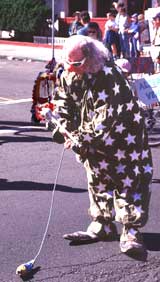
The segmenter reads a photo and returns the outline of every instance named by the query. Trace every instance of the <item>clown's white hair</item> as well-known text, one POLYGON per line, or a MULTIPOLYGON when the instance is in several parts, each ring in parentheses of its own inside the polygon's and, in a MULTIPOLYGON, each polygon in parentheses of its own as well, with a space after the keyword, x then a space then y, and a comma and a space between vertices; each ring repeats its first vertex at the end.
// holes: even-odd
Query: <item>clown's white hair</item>
POLYGON ((105 47, 103 43, 97 40, 91 38, 87 36, 79 35, 75 35, 70 37, 66 40, 66 41, 63 49, 65 58, 68 58, 71 53, 74 52, 78 51, 80 48, 84 55, 87 59, 87 64, 85 68, 85 71, 89 73, 94 73, 103 68, 104 64, 105 61, 110 59, 110 55, 109 50, 105 47))

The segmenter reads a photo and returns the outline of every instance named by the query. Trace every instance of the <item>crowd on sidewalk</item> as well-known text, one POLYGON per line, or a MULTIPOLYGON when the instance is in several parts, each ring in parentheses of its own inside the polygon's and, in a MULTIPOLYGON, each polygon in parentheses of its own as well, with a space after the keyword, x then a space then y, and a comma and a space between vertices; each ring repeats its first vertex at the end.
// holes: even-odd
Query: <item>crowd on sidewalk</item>
POLYGON ((139 14, 135 13, 129 16, 126 9, 124 3, 119 3, 113 2, 113 9, 108 13, 106 13, 106 20, 105 27, 104 31, 101 30, 97 22, 92 22, 88 11, 76 11, 74 14, 74 20, 71 24, 69 28, 68 35, 72 36, 76 34, 88 36, 103 42, 106 47, 110 50, 113 60, 116 60, 120 58, 127 58, 134 57, 136 58, 143 55, 143 46, 149 42, 155 49, 156 54, 155 63, 155 68, 159 70, 160 46, 160 13, 153 17, 152 23, 153 25, 153 34, 154 32, 152 42, 150 38, 149 25, 147 20, 145 20, 144 14, 139 14))

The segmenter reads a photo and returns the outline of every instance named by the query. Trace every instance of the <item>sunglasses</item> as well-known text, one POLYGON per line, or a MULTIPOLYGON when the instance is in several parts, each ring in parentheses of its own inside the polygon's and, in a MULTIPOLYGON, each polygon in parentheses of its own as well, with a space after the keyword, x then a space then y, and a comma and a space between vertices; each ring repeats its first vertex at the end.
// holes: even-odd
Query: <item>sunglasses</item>
POLYGON ((84 64, 84 63, 86 60, 86 58, 84 58, 80 61, 75 62, 73 61, 74 62, 66 61, 67 65, 68 64, 75 67, 79 67, 84 64))

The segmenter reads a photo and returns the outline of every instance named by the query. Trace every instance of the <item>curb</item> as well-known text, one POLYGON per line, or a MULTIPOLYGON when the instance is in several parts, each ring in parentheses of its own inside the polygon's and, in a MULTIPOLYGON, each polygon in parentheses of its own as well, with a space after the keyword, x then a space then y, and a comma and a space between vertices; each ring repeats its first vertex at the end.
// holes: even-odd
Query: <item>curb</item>
MULTIPOLYGON (((16 60, 29 62, 33 61, 46 62, 50 60, 51 58, 45 55, 47 51, 48 52, 51 53, 52 49, 52 45, 47 44, 43 44, 26 42, 22 42, 5 40, 0 40, 0 47, 2 50, 0 57, 0 59, 7 60, 16 60), (33 55, 31 51, 31 56, 26 56, 26 48, 28 48, 29 51, 27 53, 30 53, 30 49, 31 50, 33 50, 33 55), (20 49, 18 48, 22 47, 23 50, 24 48, 24 54, 23 56, 23 51, 21 52, 19 52, 20 49), (36 51, 37 49, 37 52, 40 52, 40 56, 34 55, 36 51), (44 51, 44 56, 42 55, 41 57, 41 52, 43 55, 43 49, 44 51), (16 50, 16 46, 17 48, 17 53, 16 50), (4 53, 3 51, 4 48, 4 53), (11 49, 11 53, 10 51, 11 49)), ((59 44, 55 45, 54 46, 54 50, 58 52, 61 52, 63 46, 59 44)))
POLYGON ((16 61, 18 61, 29 62, 27 63, 32 62, 48 62, 48 60, 42 59, 36 59, 27 57, 23 57, 15 56, 17 57, 13 56, 14 57, 10 56, 4 55, 1 56, 0 54, 0 60, 16 61))
MULTIPOLYGON (((52 49, 52 45, 48 44, 33 43, 29 42, 24 42, 14 41, 4 40, 0 40, 0 44, 5 45, 23 46, 27 47, 31 47, 38 48, 36 47, 43 48, 47 48, 52 49)), ((61 45, 54 45, 54 49, 61 49, 64 47, 61 45)))
POLYGON ((20 61, 29 62, 27 63, 32 62, 46 62, 49 60, 41 59, 35 59, 27 57, 22 57, 16 56, 18 57, 12 56, 14 57, 10 56, 0 55, 0 60, 16 61, 20 61))

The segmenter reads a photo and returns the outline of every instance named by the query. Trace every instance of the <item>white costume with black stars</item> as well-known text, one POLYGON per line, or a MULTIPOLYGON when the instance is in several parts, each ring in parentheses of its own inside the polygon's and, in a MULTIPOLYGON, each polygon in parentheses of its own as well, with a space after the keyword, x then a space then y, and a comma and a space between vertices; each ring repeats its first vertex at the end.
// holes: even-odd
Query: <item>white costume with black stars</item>
POLYGON ((86 158, 83 162, 87 172, 90 207, 89 211, 93 221, 109 223, 115 220, 130 228, 143 226, 147 220, 149 199, 150 194, 149 187, 152 176, 152 160, 145 127, 143 114, 136 99, 133 95, 127 80, 122 76, 118 67, 113 66, 110 62, 106 62, 102 70, 95 74, 87 74, 80 77, 74 73, 63 72, 61 79, 61 85, 55 98, 56 111, 60 118, 60 122, 70 131, 72 131, 82 145, 88 147, 88 153, 86 158))

